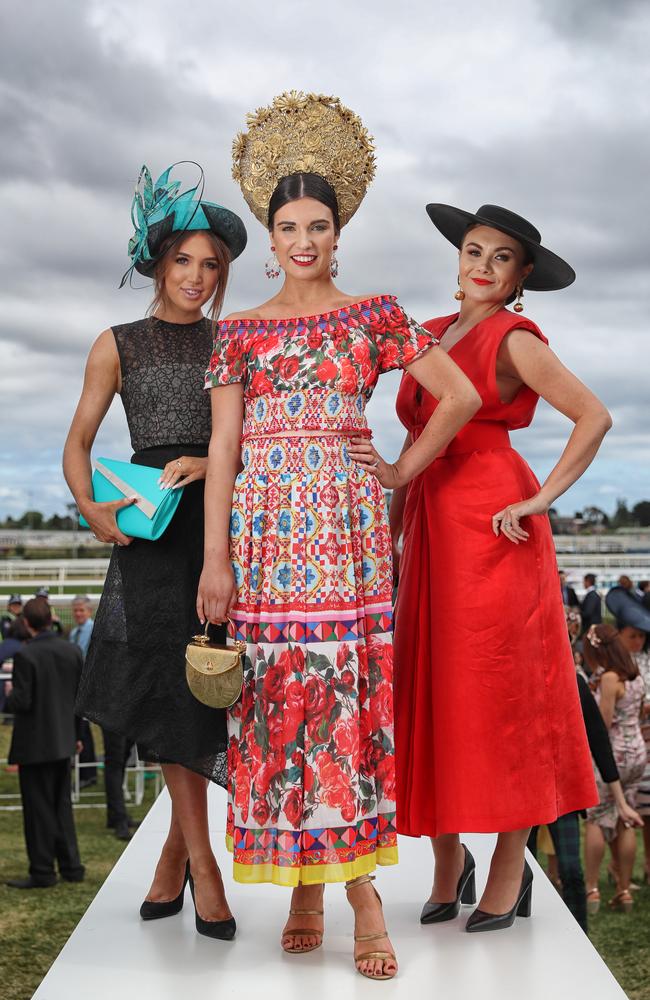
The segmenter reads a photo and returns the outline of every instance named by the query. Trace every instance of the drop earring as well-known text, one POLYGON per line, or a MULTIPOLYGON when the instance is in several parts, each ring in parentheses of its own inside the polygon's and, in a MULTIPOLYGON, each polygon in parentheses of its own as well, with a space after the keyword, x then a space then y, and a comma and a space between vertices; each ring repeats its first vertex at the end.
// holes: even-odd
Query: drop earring
POLYGON ((279 277, 281 269, 275 251, 275 247, 271 247, 272 253, 265 263, 265 272, 268 279, 274 279, 279 277))
POLYGON ((523 312, 524 308, 523 304, 520 302, 524 294, 522 285, 517 285, 516 292, 517 300, 513 308, 515 312, 519 313, 523 312))
POLYGON ((338 248, 338 245, 334 245, 333 251, 330 262, 330 274, 332 278, 336 278, 339 272, 339 264, 335 252, 338 248))
POLYGON ((454 295, 454 297, 457 301, 461 301, 465 299, 465 293, 460 286, 460 277, 458 276, 457 280, 458 284, 458 288, 454 295))

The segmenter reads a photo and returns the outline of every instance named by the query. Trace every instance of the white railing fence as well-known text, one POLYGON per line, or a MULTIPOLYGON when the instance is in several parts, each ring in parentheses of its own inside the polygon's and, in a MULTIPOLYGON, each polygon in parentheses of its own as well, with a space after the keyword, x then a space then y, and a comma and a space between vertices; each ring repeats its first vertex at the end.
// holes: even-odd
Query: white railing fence
POLYGON ((80 593, 99 596, 102 591, 109 561, 105 558, 97 559, 6 559, 0 561, 0 587, 7 592, 20 593, 24 598, 31 596, 41 587, 48 587, 52 598, 65 595, 71 595, 71 590, 77 589, 80 593))

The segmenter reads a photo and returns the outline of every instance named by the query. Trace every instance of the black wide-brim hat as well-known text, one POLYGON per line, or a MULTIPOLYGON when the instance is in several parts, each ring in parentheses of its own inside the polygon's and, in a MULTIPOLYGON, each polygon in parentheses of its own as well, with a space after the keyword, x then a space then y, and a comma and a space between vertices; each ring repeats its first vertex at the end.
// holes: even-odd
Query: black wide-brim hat
POLYGON ((527 290, 557 290, 567 287, 575 281, 576 275, 572 267, 564 260, 541 244, 541 234, 529 221, 505 208, 489 204, 481 206, 475 214, 446 204, 431 203, 426 206, 426 210, 436 228, 459 250, 469 227, 475 225, 489 226, 518 240, 530 253, 534 267, 522 285, 527 290))
POLYGON ((210 231, 226 245, 232 263, 243 251, 247 242, 247 232, 243 222, 235 213, 216 203, 201 201, 189 215, 183 206, 183 211, 171 211, 165 218, 149 226, 147 242, 151 260, 135 260, 135 269, 141 274, 148 277, 153 275, 160 256, 161 248, 167 237, 175 235, 178 241, 195 232, 202 231, 210 231))

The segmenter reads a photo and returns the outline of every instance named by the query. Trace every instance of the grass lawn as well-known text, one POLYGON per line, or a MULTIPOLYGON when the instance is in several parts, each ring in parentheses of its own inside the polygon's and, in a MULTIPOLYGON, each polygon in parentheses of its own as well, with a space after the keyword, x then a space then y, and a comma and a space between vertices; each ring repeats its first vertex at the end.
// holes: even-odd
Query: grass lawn
MULTIPOLYGON (((600 884, 602 899, 601 908, 598 914, 590 918, 589 926, 591 940, 631 1000, 650 1000, 650 886, 644 885, 634 896, 635 904, 632 913, 627 915, 617 911, 610 911, 606 903, 616 891, 603 877, 600 884)), ((642 865, 643 849, 641 837, 639 833, 634 879, 637 883, 641 882, 643 871, 642 865)))
MULTIPOLYGON (((22 892, 4 887, 4 879, 26 874, 21 811, 0 812, 0 951, 0 981, 3 996, 15 1000, 29 1000, 126 845, 105 828, 105 809, 81 809, 74 811, 82 860, 86 867, 86 881, 79 884, 62 883, 51 889, 22 892)), ((603 900, 600 913, 590 919, 590 938, 631 1000, 650 1000, 650 887, 645 885, 635 895, 635 908, 631 915, 610 911, 605 904, 615 891, 603 878, 601 885, 603 900)), ((0 794, 18 791, 17 776, 0 769, 0 794)), ((143 805, 130 809, 136 819, 144 817, 153 799, 153 789, 149 786, 143 805)), ((0 758, 6 759, 11 728, 0 726, 0 758)), ((640 835, 635 880, 640 882, 642 875, 642 845, 640 835)), ((96 748, 101 749, 101 734, 94 728, 96 748)))

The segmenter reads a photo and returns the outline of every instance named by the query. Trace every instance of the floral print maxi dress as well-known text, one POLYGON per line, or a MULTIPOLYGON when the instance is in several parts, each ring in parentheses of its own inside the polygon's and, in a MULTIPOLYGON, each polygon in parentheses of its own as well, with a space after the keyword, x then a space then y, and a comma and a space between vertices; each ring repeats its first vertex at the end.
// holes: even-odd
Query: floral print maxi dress
POLYGON ((242 698, 229 713, 229 789, 227 843, 234 856, 234 878, 241 882, 272 882, 283 885, 344 881, 397 861, 392 690, 392 583, 391 546, 383 490, 376 478, 352 463, 346 448, 351 435, 369 434, 363 410, 381 373, 410 363, 437 340, 407 317, 392 296, 379 296, 317 316, 276 320, 245 319, 219 322, 205 388, 243 381, 245 410, 242 450, 243 471, 236 478, 230 527, 231 557, 238 593, 232 616, 238 637, 247 640, 242 698))

